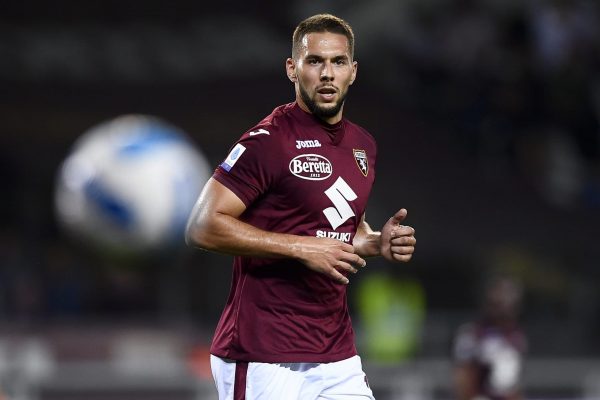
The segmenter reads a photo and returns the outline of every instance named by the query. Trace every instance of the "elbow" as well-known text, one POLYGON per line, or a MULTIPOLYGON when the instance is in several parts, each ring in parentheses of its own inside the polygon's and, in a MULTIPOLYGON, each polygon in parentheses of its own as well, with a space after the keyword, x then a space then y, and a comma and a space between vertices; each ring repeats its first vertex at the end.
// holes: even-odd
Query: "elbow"
POLYGON ((189 221, 185 231, 185 242, 187 246, 192 247, 209 250, 210 244, 209 239, 208 241, 209 236, 205 227, 206 224, 204 224, 198 221, 189 221))
POLYGON ((210 219, 196 219, 190 222, 186 228, 185 235, 185 241, 188 246, 210 251, 219 251, 219 243, 221 235, 219 235, 219 225, 218 221, 208 218, 210 219))
POLYGON ((185 244, 190 247, 196 247, 195 238, 194 240, 194 235, 190 226, 188 225, 185 230, 184 238, 185 240, 185 244))

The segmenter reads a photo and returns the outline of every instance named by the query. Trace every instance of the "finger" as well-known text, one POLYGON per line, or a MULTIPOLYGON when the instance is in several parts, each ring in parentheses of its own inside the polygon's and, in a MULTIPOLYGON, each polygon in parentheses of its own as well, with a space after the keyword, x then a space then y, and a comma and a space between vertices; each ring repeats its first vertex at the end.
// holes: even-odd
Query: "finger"
POLYGON ((339 243, 343 246, 341 248, 344 252, 348 253, 352 253, 352 255, 355 251, 354 246, 350 245, 352 244, 345 243, 340 241, 339 243))
POLYGON ((415 229, 410 226, 403 225, 399 225, 397 226, 396 226, 392 229, 391 234, 393 237, 402 236, 414 236, 415 232, 415 229))
POLYGON ((343 257, 339 259, 355 266, 358 267, 362 268, 362 267, 366 266, 366 261, 362 258, 356 254, 348 254, 343 257))
POLYGON ((406 218, 407 214, 407 210, 403 208, 399 210, 390 218, 390 221, 395 224, 398 224, 406 218))
POLYGON ((412 254, 399 254, 393 253, 395 254, 392 254, 393 259, 400 262, 408 262, 412 258, 412 254))
POLYGON ((392 254, 398 254, 402 255, 409 254, 413 254, 415 250, 414 246, 391 246, 390 250, 392 254))
POLYGON ((416 244, 416 240, 417 239, 412 236, 401 236, 390 239, 390 242, 392 246, 415 246, 416 244))
POLYGON ((349 283, 349 279, 342 274, 336 269, 335 268, 331 268, 329 274, 330 277, 335 281, 341 284, 347 285, 349 283))
POLYGON ((338 271, 343 272, 349 272, 353 274, 357 273, 358 271, 357 269, 350 264, 346 262, 340 261, 335 267, 338 271))

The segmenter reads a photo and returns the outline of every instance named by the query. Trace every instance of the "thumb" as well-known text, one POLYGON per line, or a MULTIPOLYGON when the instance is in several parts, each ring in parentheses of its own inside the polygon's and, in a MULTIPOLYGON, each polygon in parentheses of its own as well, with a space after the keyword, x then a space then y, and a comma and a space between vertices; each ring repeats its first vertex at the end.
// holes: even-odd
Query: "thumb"
POLYGON ((398 211, 390 218, 390 222, 394 223, 395 224, 399 224, 406 218, 407 214, 407 210, 403 208, 398 211))

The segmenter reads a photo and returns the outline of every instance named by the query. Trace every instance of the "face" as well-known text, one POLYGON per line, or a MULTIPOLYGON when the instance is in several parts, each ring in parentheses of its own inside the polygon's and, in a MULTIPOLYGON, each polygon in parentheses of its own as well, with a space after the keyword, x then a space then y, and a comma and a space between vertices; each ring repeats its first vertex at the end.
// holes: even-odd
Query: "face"
POLYGON ((518 284, 508 279, 500 279, 492 284, 492 286, 487 291, 485 299, 486 310, 489 316, 498 319, 513 319, 517 316, 521 299, 521 290, 518 284))
POLYGON ((295 84, 297 102, 304 110, 312 113, 322 120, 332 124, 341 121, 344 101, 349 87, 355 80, 357 68, 357 63, 351 57, 347 38, 341 34, 324 32, 322 33, 311 33, 304 36, 302 44, 295 59, 288 59, 286 65, 288 76, 295 84))

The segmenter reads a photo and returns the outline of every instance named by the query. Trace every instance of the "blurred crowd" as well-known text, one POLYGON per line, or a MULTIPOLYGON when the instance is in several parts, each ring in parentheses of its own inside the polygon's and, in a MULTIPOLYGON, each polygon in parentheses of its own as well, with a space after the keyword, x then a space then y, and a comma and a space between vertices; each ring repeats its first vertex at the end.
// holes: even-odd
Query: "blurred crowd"
MULTIPOLYGON (((596 1, 539 0, 526 2, 458 0, 454 1, 403 2, 396 13, 388 13, 375 32, 366 36, 373 41, 364 52, 376 58, 373 68, 382 74, 364 74, 369 78, 378 81, 408 108, 418 114, 417 118, 435 126, 445 135, 450 135, 460 154, 474 159, 478 168, 489 177, 524 177, 550 204, 561 207, 598 207, 600 202, 600 6, 596 1), (395 67, 387 69, 382 64, 390 63, 388 50, 395 55, 395 67)), ((376 24, 373 17, 364 31, 376 24)))

